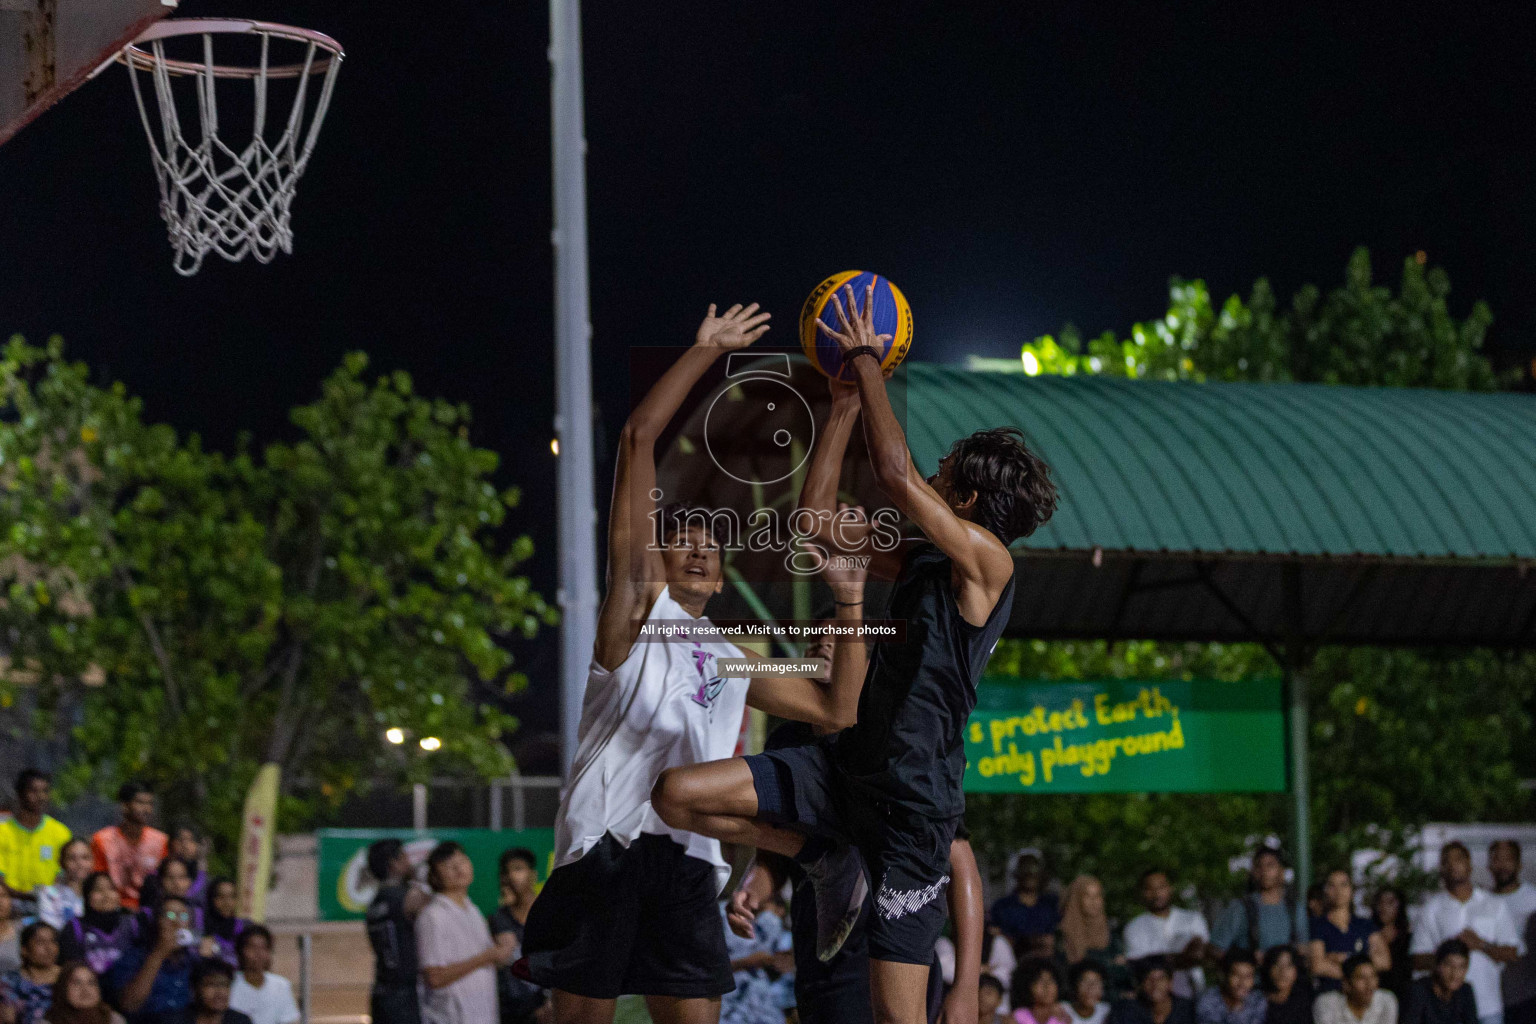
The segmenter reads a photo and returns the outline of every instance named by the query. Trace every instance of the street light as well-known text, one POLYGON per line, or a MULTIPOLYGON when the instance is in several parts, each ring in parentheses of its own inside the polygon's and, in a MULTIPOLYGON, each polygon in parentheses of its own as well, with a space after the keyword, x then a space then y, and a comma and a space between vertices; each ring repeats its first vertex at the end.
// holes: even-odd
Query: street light
POLYGON ((385 731, 385 738, 390 744, 399 745, 403 743, 405 739, 405 735, 404 730, 398 727, 391 727, 385 731))
POLYGON ((441 746, 441 740, 436 737, 428 736, 422 738, 419 742, 421 749, 429 752, 438 750, 441 746))

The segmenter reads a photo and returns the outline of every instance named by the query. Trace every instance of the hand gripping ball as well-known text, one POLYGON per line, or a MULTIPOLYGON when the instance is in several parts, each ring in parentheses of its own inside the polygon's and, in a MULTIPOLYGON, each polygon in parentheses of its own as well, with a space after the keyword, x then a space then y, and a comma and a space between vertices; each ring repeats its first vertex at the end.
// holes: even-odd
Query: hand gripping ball
POLYGON ((880 343, 884 348, 881 363, 882 370, 894 369, 905 358, 912 340, 913 326, 911 309, 904 295, 888 278, 867 272, 853 270, 835 274, 819 284, 805 301, 800 316, 800 339, 803 351, 813 366, 828 377, 851 381, 853 377, 850 369, 844 366, 838 342, 817 328, 818 319, 835 331, 842 331, 833 299, 834 294, 841 296, 845 310, 850 319, 857 314, 847 308, 846 286, 851 286, 858 311, 862 312, 870 282, 875 281, 873 321, 876 335, 891 335, 891 341, 880 343))

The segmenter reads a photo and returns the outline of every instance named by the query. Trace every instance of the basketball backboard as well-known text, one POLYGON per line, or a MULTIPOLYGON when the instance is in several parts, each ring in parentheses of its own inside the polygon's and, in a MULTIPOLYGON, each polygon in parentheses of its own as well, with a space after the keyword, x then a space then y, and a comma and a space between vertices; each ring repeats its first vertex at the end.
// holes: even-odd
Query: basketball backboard
POLYGON ((8 140, 39 114, 89 79, 94 72, 154 23, 174 11, 177 0, 0 0, 0 145, 8 140))

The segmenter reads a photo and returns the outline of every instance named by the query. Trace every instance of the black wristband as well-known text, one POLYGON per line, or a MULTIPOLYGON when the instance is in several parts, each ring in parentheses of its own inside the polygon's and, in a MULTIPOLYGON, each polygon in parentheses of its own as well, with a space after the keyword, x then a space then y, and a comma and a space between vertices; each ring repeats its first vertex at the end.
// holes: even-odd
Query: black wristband
POLYGON ((861 345, 844 352, 842 358, 845 365, 850 363, 856 358, 863 355, 867 355, 875 358, 877 364, 883 361, 882 353, 874 347, 869 345, 861 345))
POLYGON ((862 599, 858 601, 848 602, 834 601, 835 606, 842 607, 863 605, 864 601, 862 599))

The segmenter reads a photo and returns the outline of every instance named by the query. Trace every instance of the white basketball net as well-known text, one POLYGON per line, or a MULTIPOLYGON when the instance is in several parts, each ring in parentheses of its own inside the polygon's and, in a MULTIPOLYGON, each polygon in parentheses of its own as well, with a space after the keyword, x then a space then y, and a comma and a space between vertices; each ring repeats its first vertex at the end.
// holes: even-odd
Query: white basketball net
POLYGON ((210 251, 235 262, 249 256, 268 264, 278 252, 292 253, 291 207, 298 182, 315 147, 343 56, 324 36, 264 23, 231 21, 207 31, 197 31, 198 26, 215 26, 215 19, 198 22, 164 22, 123 54, 151 150, 176 271, 185 277, 195 274, 210 251), (251 139, 231 146, 219 137, 218 80, 247 80, 254 91, 251 139), (214 62, 215 39, 229 39, 232 32, 259 38, 260 61, 256 66, 235 68, 214 62), (201 61, 171 59, 166 56, 166 38, 192 39, 201 36, 201 61), (293 98, 286 115, 269 109, 269 86, 275 81, 292 81, 293 98), (186 104, 189 89, 195 95, 199 133, 189 138, 177 106, 178 91, 186 104), (304 49, 301 61, 278 66, 269 60, 275 38, 280 46, 297 43, 304 49), (142 70, 153 84, 158 118, 152 117, 139 81, 142 70), (174 30, 163 37, 151 38, 155 31, 174 30), (269 132, 269 127, 281 123, 281 132, 269 132))

